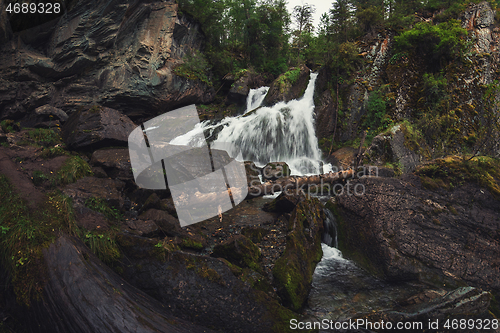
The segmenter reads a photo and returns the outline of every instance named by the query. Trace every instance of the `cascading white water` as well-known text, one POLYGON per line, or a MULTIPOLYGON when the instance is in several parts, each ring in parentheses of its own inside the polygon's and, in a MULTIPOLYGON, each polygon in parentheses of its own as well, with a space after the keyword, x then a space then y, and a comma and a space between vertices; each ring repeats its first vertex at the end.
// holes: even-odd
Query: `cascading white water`
MULTIPOLYGON (((213 143, 232 143, 235 148, 240 150, 244 160, 250 160, 261 166, 271 162, 287 162, 293 175, 319 174, 321 155, 315 133, 313 111, 314 113, 314 89, 317 73, 311 73, 309 83, 304 94, 301 98, 287 102, 280 102, 270 107, 262 107, 258 108, 263 101, 268 88, 262 87, 251 91, 247 99, 247 109, 244 115, 236 117, 228 117, 216 124, 211 124, 207 121, 202 123, 190 132, 171 141, 171 144, 197 146, 201 143, 192 140, 195 135, 208 130, 212 135, 215 129, 222 127, 213 143)), ((239 152, 230 152, 230 156, 236 156, 239 152)))
POLYGON ((245 113, 249 112, 257 108, 261 105, 264 100, 269 88, 264 86, 257 89, 251 89, 248 94, 247 99, 246 109, 245 113))

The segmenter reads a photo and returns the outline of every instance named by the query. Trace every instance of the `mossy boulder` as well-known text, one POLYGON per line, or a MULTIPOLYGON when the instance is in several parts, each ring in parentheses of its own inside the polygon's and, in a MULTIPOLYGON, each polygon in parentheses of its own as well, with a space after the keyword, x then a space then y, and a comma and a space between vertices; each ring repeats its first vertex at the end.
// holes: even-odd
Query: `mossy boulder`
POLYGON ((158 300, 175 315, 185 320, 221 331, 249 333, 258 332, 291 332, 289 325, 291 319, 301 320, 301 316, 284 307, 274 298, 260 289, 265 289, 266 280, 258 273, 248 268, 240 268, 224 259, 183 252, 171 247, 165 247, 163 242, 155 244, 150 240, 139 237, 121 234, 118 239, 125 255, 131 262, 124 269, 124 277, 129 282, 158 300))
POLYGON ((238 77, 234 77, 235 81, 232 85, 227 97, 226 104, 233 104, 244 105, 247 97, 250 90, 250 86, 252 77, 256 74, 248 70, 244 70, 236 76, 238 77))
POLYGON ((230 262, 241 267, 248 267, 260 271, 258 263, 260 255, 260 249, 248 238, 242 235, 236 235, 224 242, 215 246, 213 250, 213 256, 227 259, 230 262))
POLYGON ((304 305, 307 299, 310 289, 312 281, 312 277, 317 263, 321 260, 322 255, 321 238, 325 216, 322 205, 317 198, 308 198, 298 204, 291 216, 289 221, 285 252, 276 262, 272 272, 274 279, 274 284, 282 301, 282 304, 295 311, 300 310, 304 305))
POLYGON ((310 73, 310 69, 303 65, 299 67, 292 68, 288 71, 280 75, 271 85, 263 103, 265 105, 270 106, 282 101, 287 102, 293 99, 297 99, 303 95, 309 82, 310 73))
POLYGON ((423 158, 418 152, 419 148, 416 137, 411 135, 412 131, 404 124, 400 124, 393 127, 384 133, 380 134, 373 138, 372 143, 365 155, 369 158, 370 161, 379 164, 384 164, 392 166, 396 174, 413 172, 421 162, 423 158))

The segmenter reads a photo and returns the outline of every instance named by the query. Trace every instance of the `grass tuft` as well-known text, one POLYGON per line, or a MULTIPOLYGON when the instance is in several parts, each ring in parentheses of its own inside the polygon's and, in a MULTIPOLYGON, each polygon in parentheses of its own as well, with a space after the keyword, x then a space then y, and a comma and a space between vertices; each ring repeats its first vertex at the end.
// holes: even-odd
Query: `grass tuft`
POLYGON ((19 303, 29 306, 32 299, 38 299, 41 295, 45 277, 45 264, 43 260, 42 249, 48 247, 55 239, 61 229, 65 229, 64 216, 54 203, 49 199, 38 210, 30 210, 26 204, 13 190, 11 185, 5 176, 0 175, 0 259, 2 263, 10 273, 15 294, 19 303))
POLYGON ((61 169, 57 173, 56 177, 59 184, 67 184, 75 182, 79 179, 88 176, 92 176, 93 174, 91 169, 87 162, 84 161, 81 157, 77 156, 73 156, 66 160, 61 169))

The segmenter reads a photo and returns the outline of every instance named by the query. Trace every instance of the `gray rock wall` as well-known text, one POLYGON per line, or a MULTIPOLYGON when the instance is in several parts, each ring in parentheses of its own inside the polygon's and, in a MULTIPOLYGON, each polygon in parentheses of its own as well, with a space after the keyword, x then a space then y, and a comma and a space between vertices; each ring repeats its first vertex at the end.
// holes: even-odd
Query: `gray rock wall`
POLYGON ((185 16, 178 16, 178 5, 173 1, 156 1, 131 4, 124 0, 95 0, 91 1, 81 1, 71 10, 55 22, 46 23, 46 30, 37 27, 21 32, 0 46, 0 114, 0 118, 21 118, 41 105, 49 104, 70 113, 79 105, 99 104, 114 108, 134 117, 146 117, 162 113, 182 105, 211 101, 214 90, 198 80, 190 80, 176 76, 172 71, 175 66, 181 64, 185 55, 202 48, 203 38, 198 25, 192 22, 185 16))

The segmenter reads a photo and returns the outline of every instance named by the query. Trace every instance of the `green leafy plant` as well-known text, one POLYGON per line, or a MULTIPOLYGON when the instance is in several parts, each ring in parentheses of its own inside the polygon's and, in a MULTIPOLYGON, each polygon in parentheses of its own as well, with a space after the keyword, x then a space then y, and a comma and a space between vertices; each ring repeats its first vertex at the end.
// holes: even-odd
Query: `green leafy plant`
POLYGON ((101 213, 109 219, 112 220, 121 220, 123 217, 119 210, 113 207, 110 207, 105 200, 101 198, 91 197, 85 201, 85 206, 97 212, 101 213))

